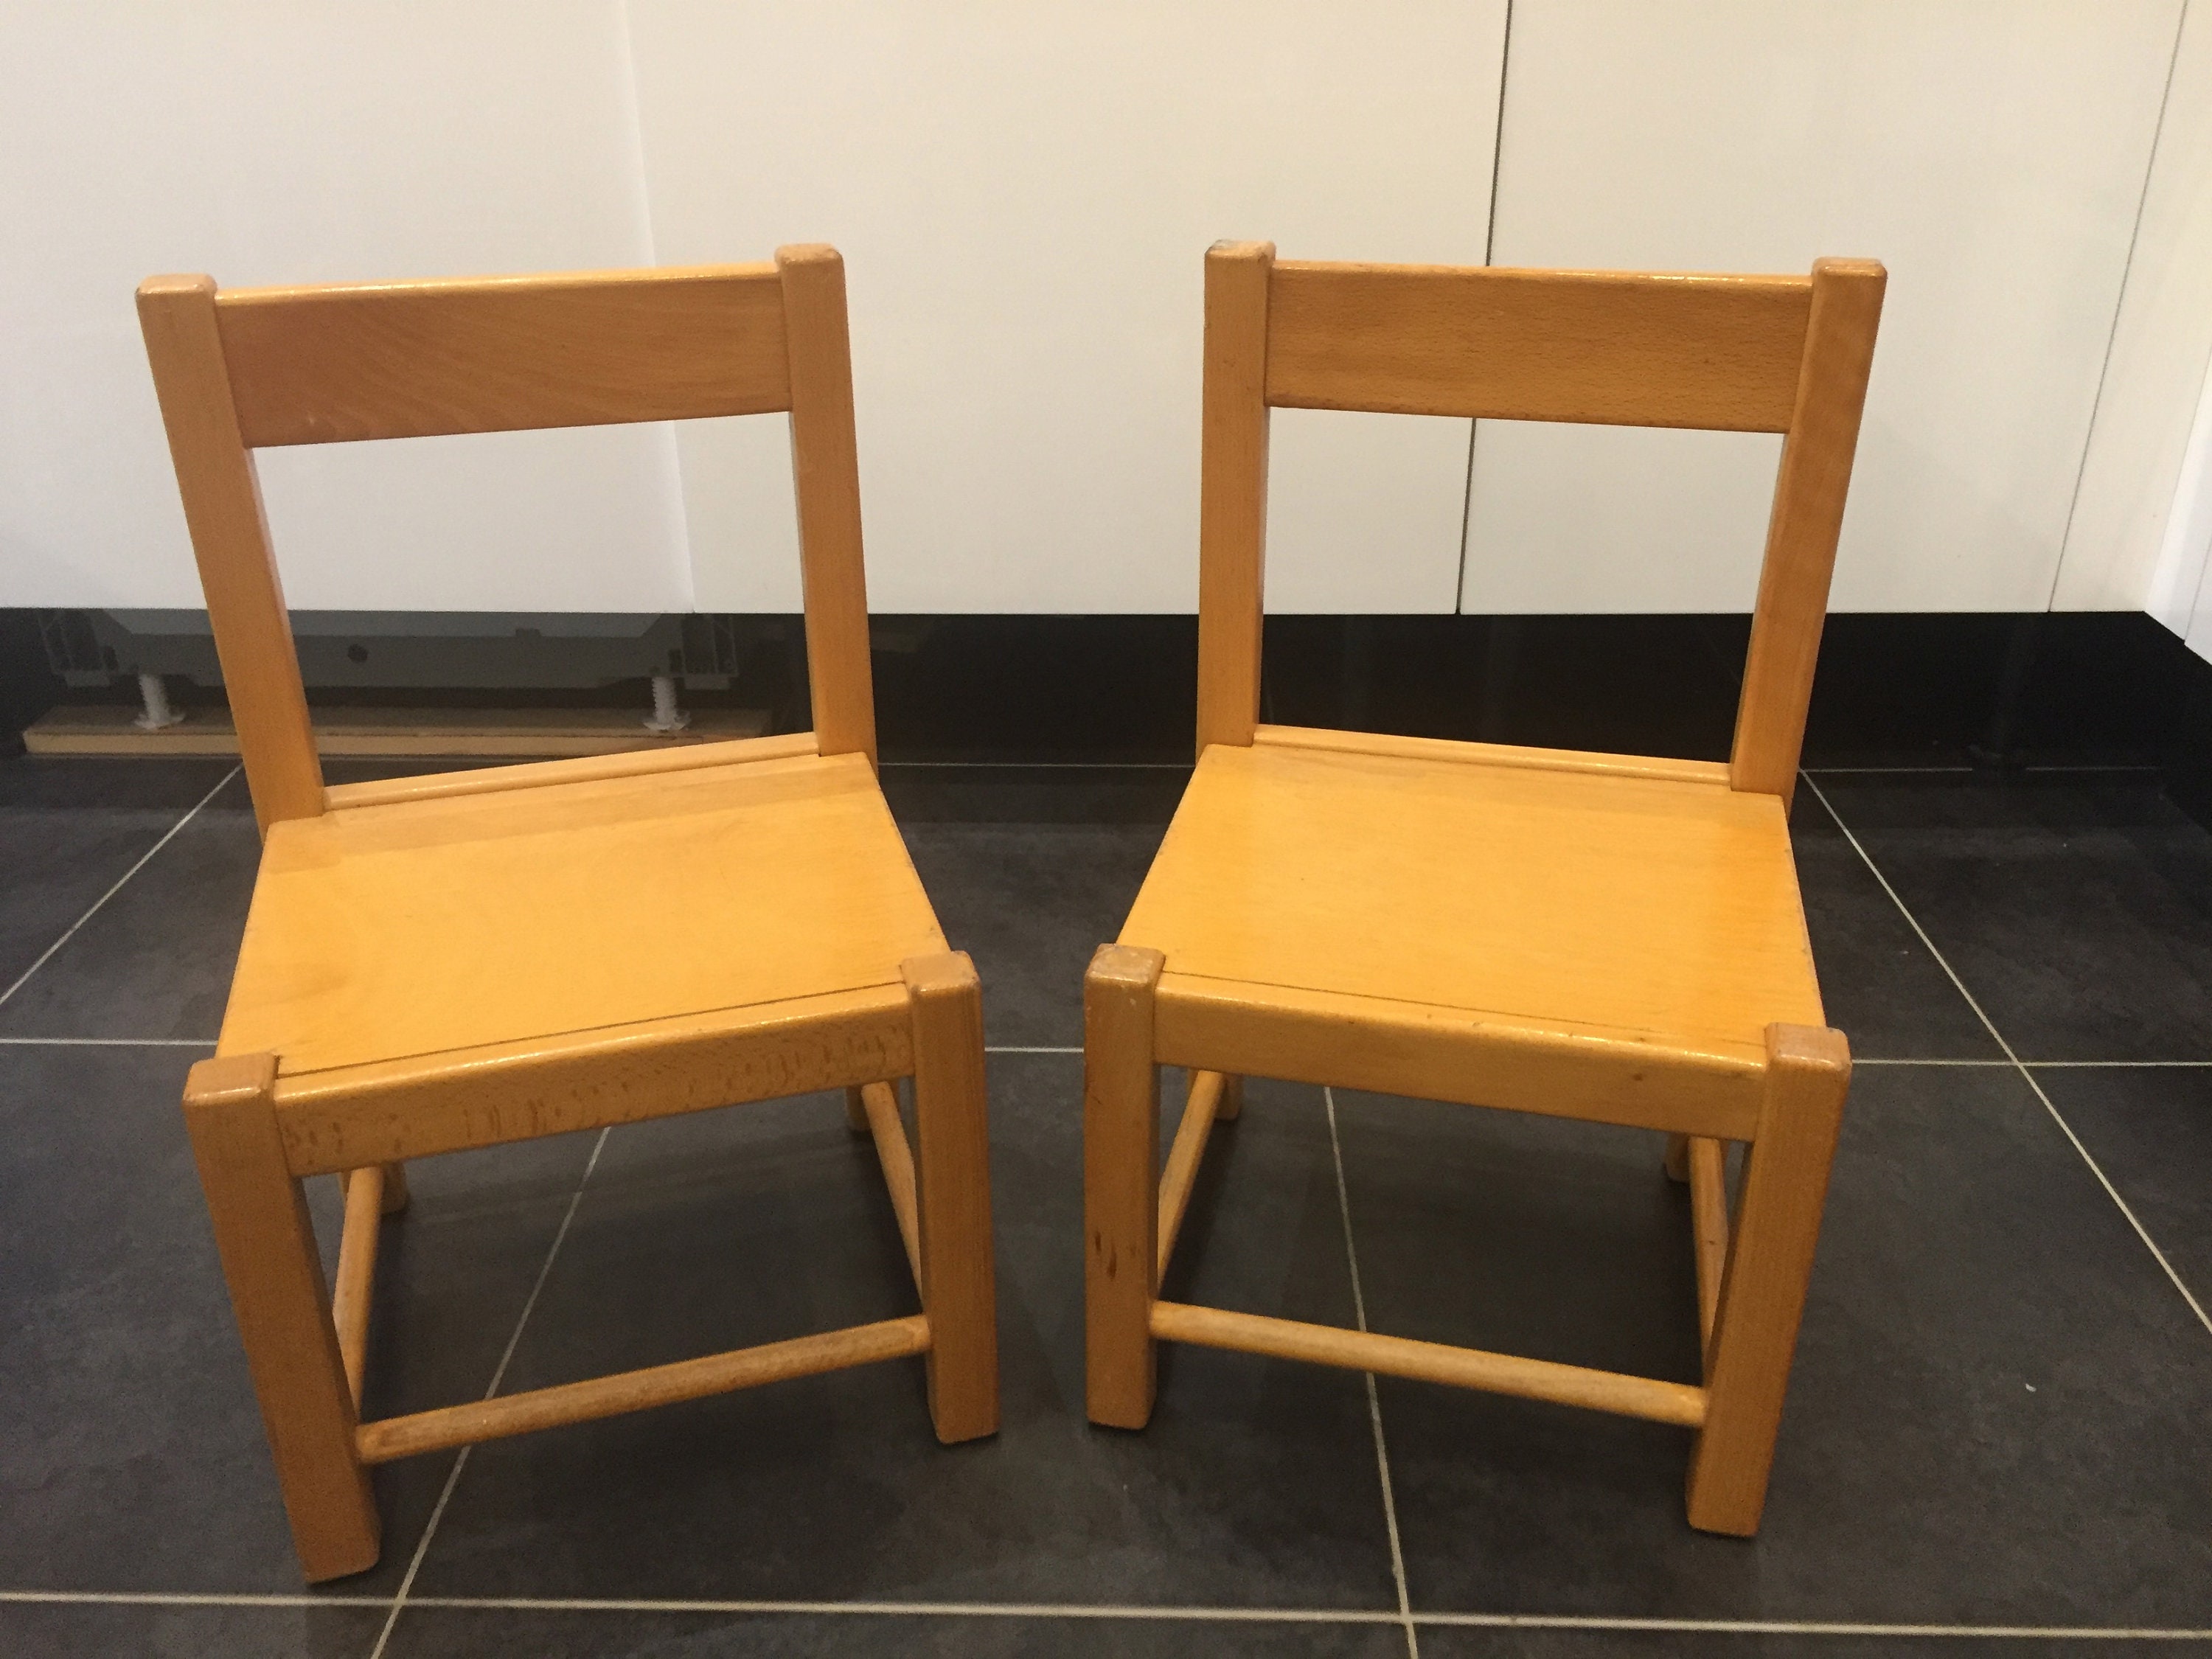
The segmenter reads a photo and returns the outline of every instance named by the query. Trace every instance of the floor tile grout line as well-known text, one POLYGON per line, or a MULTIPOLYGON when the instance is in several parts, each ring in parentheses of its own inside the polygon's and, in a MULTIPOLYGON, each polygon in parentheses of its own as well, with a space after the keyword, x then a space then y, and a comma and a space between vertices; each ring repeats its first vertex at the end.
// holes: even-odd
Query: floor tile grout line
MULTIPOLYGON (((2024 1068, 2033 1070, 2111 1069, 2212 1069, 2212 1060, 2040 1060, 1954 1058, 1852 1056, 1854 1066, 2024 1068)), ((212 1048, 218 1045, 216 1037, 201 1039, 0 1036, 0 1047, 85 1047, 212 1048)), ((989 1054, 1079 1056, 1085 1051, 1079 1046, 1039 1046, 991 1045, 985 1051, 989 1054)))
MULTIPOLYGON (((611 1127, 602 1127, 501 1356, 496 1364, 483 1399, 495 1397, 581 1201, 585 1190, 602 1152, 611 1127)), ((389 1613, 367 1659, 381 1659, 459 1479, 474 1446, 464 1445, 457 1455, 391 1605, 389 1613)))
MULTIPOLYGON (((1400 1625, 1400 1614, 1376 1609, 1031 1602, 779 1601, 764 1599, 582 1598, 446 1595, 409 1598, 412 1607, 459 1611, 804 1615, 875 1617, 1020 1618, 1206 1623, 1400 1625)), ((2212 1642, 2212 1627, 1996 1626, 1710 1619, 1435 1611, 1411 1615, 1412 1623, 1442 1627, 1542 1629, 1667 1632, 2066 1640, 2162 1640, 2212 1642)), ((0 1591, 0 1605, 204 1607, 384 1607, 395 1598, 272 1593, 0 1591)))
POLYGON ((234 764, 224 776, 174 823, 7 988, 0 993, 0 1005, 4 1005, 97 914, 119 890, 238 775, 241 769, 234 764))
MULTIPOLYGON (((1410 1659, 1419 1659, 1418 1635, 1413 1624, 1395 1502, 1395 1494, 1380 1409, 1378 1387, 1373 1372, 1363 1372, 1376 1450, 1393 1575, 1410 1659)), ((1324 1085, 1322 1091, 1357 1327, 1364 1334, 1369 1329, 1349 1212, 1347 1183, 1341 1157, 1333 1088, 1324 1085)))
POLYGON ((1963 998, 2117 1206, 2209 1334, 2212 1334, 2212 1316, 2185 1281, 2027 1065, 2023 1064, 1995 1024, 1818 784, 1808 775, 1808 786, 1963 998))
POLYGON ((179 1048, 210 1048, 216 1047, 217 1039, 202 1039, 82 1037, 45 1037, 0 1036, 0 1046, 16 1047, 72 1047, 179 1048))

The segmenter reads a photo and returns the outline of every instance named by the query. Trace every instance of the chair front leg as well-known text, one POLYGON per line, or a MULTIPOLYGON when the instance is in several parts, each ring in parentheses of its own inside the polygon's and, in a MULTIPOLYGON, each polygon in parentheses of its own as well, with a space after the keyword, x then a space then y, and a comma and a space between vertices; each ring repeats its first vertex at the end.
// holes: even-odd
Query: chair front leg
POLYGON ((1693 1449, 1686 1488, 1689 1523, 1702 1530, 1751 1537, 1759 1524, 1850 1075, 1850 1054, 1843 1035, 1832 1030, 1778 1024, 1768 1027, 1765 1096, 1746 1168, 1707 1362, 1707 1415, 1693 1449))
POLYGON ((911 959, 902 964, 912 1021, 917 1149, 916 1179, 922 1297, 932 1334, 927 1362, 931 1412, 939 1441, 952 1443, 993 1434, 1000 1423, 995 1289, 983 1031, 979 981, 969 957, 957 952, 911 959))
POLYGON ((1158 1158, 1158 1089, 1154 1031, 1155 997, 1165 958, 1157 951, 1109 945, 1097 951, 1085 980, 1085 1143, 1086 1393, 1088 1417, 1093 1423, 1130 1429, 1146 1426, 1156 1400, 1156 1367, 1151 1320, 1157 1249, 1158 1158))
POLYGON ((357 1415, 341 1359, 327 1285, 300 1182, 287 1165, 274 1103, 275 1057, 262 1054, 213 1058, 193 1066, 184 1097, 186 1122, 297 1551, 307 1578, 313 1583, 358 1572, 375 1564, 380 1551, 380 1525, 368 1471, 355 1452, 357 1415))

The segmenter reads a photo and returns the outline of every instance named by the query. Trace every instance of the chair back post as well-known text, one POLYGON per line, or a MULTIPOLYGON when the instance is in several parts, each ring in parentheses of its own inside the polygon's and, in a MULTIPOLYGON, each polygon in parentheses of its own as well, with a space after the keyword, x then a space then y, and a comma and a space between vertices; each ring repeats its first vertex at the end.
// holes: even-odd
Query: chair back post
POLYGON ((820 754, 860 753, 874 766, 877 756, 846 290, 842 257, 828 245, 781 246, 775 256, 781 287, 789 374, 791 437, 801 558, 806 645, 814 727, 820 754))
POLYGON ((243 440, 217 320, 216 283, 204 275, 151 277, 137 291, 138 313, 255 812, 263 835, 276 822, 320 815, 325 805, 324 786, 298 664, 252 460, 243 440))
POLYGON ((1197 748, 1200 757, 1208 744, 1252 745, 1259 714, 1269 422, 1267 394, 1268 313, 1274 249, 1272 243, 1222 241, 1209 249, 1206 261, 1197 748))
POLYGON ((1791 800, 1886 283, 1886 270, 1874 260, 1820 259, 1813 268, 1811 302, 1795 404, 1780 463, 1730 761, 1729 782, 1735 790, 1775 794, 1787 805, 1791 800))

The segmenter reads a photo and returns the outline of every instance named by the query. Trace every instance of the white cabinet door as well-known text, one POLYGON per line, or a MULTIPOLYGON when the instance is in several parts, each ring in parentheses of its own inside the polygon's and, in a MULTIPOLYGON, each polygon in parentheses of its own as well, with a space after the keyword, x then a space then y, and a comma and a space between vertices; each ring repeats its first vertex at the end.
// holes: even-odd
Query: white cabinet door
MULTIPOLYGON (((847 258, 872 605, 879 611, 1165 612, 1194 608, 1203 252, 1218 238, 1273 239, 1284 257, 1480 262, 1486 228, 1504 0, 1430 0, 1381 9, 1343 0, 1042 5, 1015 0, 636 1, 630 12, 656 253, 668 262, 763 257, 779 242, 833 241, 847 258)), ((1278 417, 1268 599, 1273 610, 1450 611, 1456 586, 1468 423, 1301 413, 1278 417)), ((686 427, 678 434, 699 595, 707 608, 789 609, 798 602, 785 439, 757 421, 686 427)))
MULTIPOLYGON (((100 5, 22 0, 9 6, 0 55, 1 313, 7 319, 7 372, 0 376, 0 605, 191 608, 201 602, 131 303, 135 284, 153 272, 209 271, 228 286, 635 264, 651 259, 619 10, 586 0, 484 0, 473 3, 100 5)), ((268 451, 262 469, 289 600, 301 608, 659 611, 688 609, 691 595, 671 434, 654 427, 268 451)))
MULTIPOLYGON (((1890 282, 1832 601, 1841 610, 2042 610, 2049 602, 2180 14, 2178 0, 1516 0, 1509 52, 1493 257, 1498 264, 1792 271, 1827 253, 1883 259, 1890 282)), ((1484 423, 1476 436, 1464 601, 1468 611, 1743 611, 1753 599, 1778 440, 1771 437, 1484 423)))

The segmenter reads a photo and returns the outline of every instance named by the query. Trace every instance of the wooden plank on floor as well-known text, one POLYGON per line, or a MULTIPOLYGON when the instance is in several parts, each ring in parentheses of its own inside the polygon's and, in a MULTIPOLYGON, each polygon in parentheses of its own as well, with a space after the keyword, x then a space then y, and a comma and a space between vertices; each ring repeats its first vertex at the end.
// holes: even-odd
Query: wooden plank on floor
MULTIPOLYGON (((770 723, 767 711, 750 709, 694 709, 690 724, 676 734, 657 735, 644 727, 645 711, 620 708, 532 708, 528 709, 335 708, 312 710, 318 750, 325 757, 585 757, 762 736, 770 723)), ((22 733, 27 752, 42 756, 236 756, 236 732, 227 709, 193 708, 182 723, 151 732, 136 726, 137 708, 118 704, 56 708, 22 733)))

